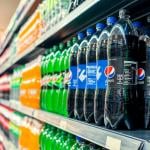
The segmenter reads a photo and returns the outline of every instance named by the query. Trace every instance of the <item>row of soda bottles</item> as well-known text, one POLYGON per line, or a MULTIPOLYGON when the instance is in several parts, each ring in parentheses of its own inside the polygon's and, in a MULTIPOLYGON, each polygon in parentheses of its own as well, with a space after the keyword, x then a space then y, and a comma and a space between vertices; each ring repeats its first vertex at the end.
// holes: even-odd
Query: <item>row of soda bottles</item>
POLYGON ((89 142, 79 137, 77 137, 62 130, 61 130, 49 125, 45 125, 45 126, 42 131, 40 136, 40 140, 41 150, 50 150, 48 149, 57 150, 103 150, 105 149, 99 146, 89 142))
POLYGON ((96 23, 96 31, 92 28, 87 29, 86 35, 82 32, 78 33, 78 39, 74 38, 70 42, 68 40, 66 49, 62 43, 58 46, 60 47, 55 46, 49 49, 48 54, 42 58, 41 70, 42 74, 41 107, 42 109, 60 114, 89 122, 94 122, 98 125, 104 125, 108 128, 125 128, 129 129, 138 128, 150 127, 149 86, 149 46, 149 38, 147 34, 143 32, 143 28, 140 22, 131 22, 125 10, 121 10, 119 13, 119 20, 117 21, 116 17, 107 17, 107 26, 102 23, 96 23))
POLYGON ((62 130, 47 124, 43 124, 43 123, 39 121, 14 111, 2 105, 0 106, 4 111, 2 112, 6 115, 5 113, 7 112, 7 116, 8 118, 8 114, 14 118, 11 117, 12 121, 6 118, 2 115, 0 113, 0 128, 4 133, 7 138, 11 140, 14 145, 20 149, 37 150, 50 150, 48 149, 57 150, 105 150, 99 146, 74 135, 73 135, 62 130))

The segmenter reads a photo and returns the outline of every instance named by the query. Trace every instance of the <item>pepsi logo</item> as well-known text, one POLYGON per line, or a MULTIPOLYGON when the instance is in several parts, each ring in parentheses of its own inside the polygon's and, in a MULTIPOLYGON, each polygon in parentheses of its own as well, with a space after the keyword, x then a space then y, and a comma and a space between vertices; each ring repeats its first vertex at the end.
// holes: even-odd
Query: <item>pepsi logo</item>
POLYGON ((107 66, 104 71, 105 75, 108 79, 112 79, 115 75, 115 68, 112 66, 107 66))
POLYGON ((138 80, 140 80, 140 81, 144 79, 145 77, 145 72, 143 68, 139 68, 138 71, 138 80))

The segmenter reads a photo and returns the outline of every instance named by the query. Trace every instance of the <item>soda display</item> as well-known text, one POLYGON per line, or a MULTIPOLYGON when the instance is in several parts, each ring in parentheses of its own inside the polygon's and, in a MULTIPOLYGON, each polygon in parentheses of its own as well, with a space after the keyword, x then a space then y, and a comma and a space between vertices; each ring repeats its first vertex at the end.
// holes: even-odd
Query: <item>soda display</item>
POLYGON ((144 41, 145 39, 145 35, 143 27, 141 22, 137 21, 132 23, 134 24, 133 25, 135 29, 137 32, 139 38, 138 43, 138 77, 137 94, 137 98, 136 107, 138 108, 137 115, 138 124, 137 125, 138 128, 144 128, 144 111, 145 107, 144 100, 145 84, 145 80, 146 58, 146 42, 144 41))
POLYGON ((88 27, 86 35, 87 33, 87 35, 81 43, 79 47, 78 53, 77 56, 77 87, 75 97, 75 118, 79 119, 80 120, 84 120, 84 96, 86 84, 86 52, 88 48, 88 43, 91 37, 94 33, 94 29, 93 28, 89 28, 88 27))
POLYGON ((96 86, 96 69, 96 53, 98 41, 98 38, 101 32, 105 27, 105 24, 101 23, 97 23, 96 26, 96 33, 91 37, 89 41, 87 50, 86 51, 86 83, 84 98, 84 116, 86 121, 89 122, 94 122, 94 98, 96 86))
POLYGON ((79 48, 79 46, 81 42, 84 38, 84 33, 80 32, 79 34, 78 32, 78 40, 75 39, 77 38, 73 38, 73 41, 74 45, 72 46, 69 59, 70 63, 70 69, 69 67, 70 75, 68 87, 68 107, 67 109, 69 117, 73 118, 74 116, 74 108, 75 98, 75 94, 77 86, 77 55, 79 48))
POLYGON ((110 33, 110 37, 108 43, 108 49, 107 53, 108 57, 108 65, 105 71, 105 73, 107 77, 108 84, 106 90, 105 102, 104 117, 105 126, 108 128, 118 129, 119 128, 123 129, 124 128, 128 129, 132 129, 136 127, 136 120, 137 116, 136 111, 137 113, 137 108, 135 108, 137 100, 136 98, 137 92, 137 60, 138 52, 137 54, 138 44, 138 38, 133 26, 130 20, 128 15, 126 15, 125 10, 120 10, 119 15, 120 19, 113 27, 110 33))
POLYGON ((105 69, 107 66, 107 46, 110 32, 113 26, 116 22, 116 17, 111 16, 107 18, 107 27, 98 35, 96 51, 96 66, 97 70, 96 75, 96 87, 94 101, 94 119, 96 124, 99 125, 104 125, 104 111, 105 95, 107 84, 107 78, 105 74, 105 69))

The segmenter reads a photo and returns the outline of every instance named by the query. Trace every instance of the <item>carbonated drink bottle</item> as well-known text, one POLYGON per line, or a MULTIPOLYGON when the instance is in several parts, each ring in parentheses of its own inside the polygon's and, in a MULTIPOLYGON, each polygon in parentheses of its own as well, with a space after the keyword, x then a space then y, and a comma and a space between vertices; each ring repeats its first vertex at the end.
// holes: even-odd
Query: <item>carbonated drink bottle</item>
POLYGON ((101 23, 98 23, 96 26, 96 28, 97 32, 93 35, 89 41, 89 45, 87 50, 86 53, 86 76, 87 74, 86 83, 86 88, 84 96, 84 116, 86 121, 89 122, 94 122, 94 98, 96 86, 96 52, 98 40, 98 37, 103 29, 104 29, 105 25, 101 23))
POLYGON ((52 61, 51 67, 53 68, 52 80, 52 84, 51 99, 52 99, 50 108, 51 110, 51 112, 56 112, 55 108, 56 109, 55 97, 57 92, 56 93, 56 89, 57 89, 55 84, 56 80, 56 75, 59 73, 56 74, 56 70, 57 68, 57 73, 58 71, 57 67, 56 69, 55 66, 56 57, 56 53, 58 50, 58 46, 56 45, 53 46, 53 51, 54 55, 52 61))
POLYGON ((143 27, 141 22, 137 21, 132 23, 134 24, 133 25, 135 29, 137 32, 139 38, 138 43, 138 77, 137 94, 137 99, 136 108, 138 109, 137 112, 137 116, 136 116, 138 124, 137 122, 137 128, 144 128, 144 108, 145 110, 144 105, 145 107, 144 100, 145 84, 145 77, 146 61, 146 45, 144 32, 143 27))
POLYGON ((63 94, 62 99, 63 97, 62 106, 62 114, 67 117, 68 117, 68 110, 67 112, 68 106, 68 101, 67 103, 68 97, 68 89, 69 75, 70 61, 69 62, 70 58, 70 51, 72 46, 72 42, 71 40, 67 42, 66 53, 65 57, 64 58, 64 66, 65 70, 64 75, 63 86, 64 84, 63 94))
POLYGON ((52 88, 53 88, 52 84, 52 80, 53 70, 52 63, 54 56, 53 50, 52 47, 49 51, 49 57, 47 66, 48 72, 48 76, 47 89, 47 93, 46 100, 47 98, 46 103, 46 109, 49 113, 50 112, 52 111, 51 107, 52 103, 52 94, 51 96, 52 92, 52 88))
POLYGON ((79 46, 81 42, 84 38, 84 36, 85 38, 84 33, 80 32, 79 34, 78 32, 78 41, 76 41, 76 38, 73 38, 73 41, 74 45, 72 46, 69 60, 70 64, 70 70, 69 68, 70 75, 68 87, 68 110, 67 110, 69 117, 73 118, 74 116, 74 108, 75 98, 75 94, 77 86, 77 55, 79 48, 79 46))
POLYGON ((71 146, 71 150, 80 150, 80 140, 81 138, 80 137, 76 137, 76 141, 72 147, 71 146))
POLYGON ((107 45, 110 32, 110 31, 115 23, 117 19, 114 17, 112 16, 107 18, 107 26, 102 32, 99 36, 98 39, 98 41, 96 55, 96 63, 97 67, 96 76, 97 76, 96 81, 96 88, 94 100, 94 115, 95 123, 98 125, 104 125, 104 111, 105 95, 107 83, 107 79, 104 72, 107 65, 107 45))
POLYGON ((62 147, 65 142, 67 139, 67 133, 63 131, 62 131, 61 135, 57 144, 59 144, 57 146, 57 150, 62 150, 62 147))
POLYGON ((57 132, 53 138, 51 142, 51 148, 52 150, 56 150, 56 140, 60 137, 61 133, 59 129, 57 129, 57 131, 55 132, 57 132))
POLYGON ((62 150, 70 150, 73 145, 75 142, 75 140, 74 135, 70 134, 68 134, 67 139, 64 143, 62 147, 62 150))
POLYGON ((146 40, 146 72, 145 87, 145 95, 144 93, 145 101, 145 128, 148 128, 149 130, 150 126, 150 34, 149 32, 147 36, 146 34, 145 42, 146 40))
POLYGON ((108 65, 105 69, 105 74, 107 78, 108 83, 106 91, 105 103, 104 118, 105 127, 114 129, 121 128, 133 129, 135 126, 135 118, 137 111, 136 107, 135 109, 137 90, 137 59, 138 53, 137 55, 138 43, 138 38, 132 25, 131 21, 129 20, 129 16, 126 15, 125 10, 120 10, 119 14, 120 20, 115 24, 110 33, 110 37, 108 43, 108 53, 107 51, 108 59, 108 65))
POLYGON ((84 96, 86 84, 86 52, 88 48, 88 43, 92 35, 93 35, 94 31, 92 28, 88 28, 87 30, 87 34, 86 38, 82 41, 79 47, 78 53, 77 56, 77 87, 75 97, 75 117, 80 120, 84 120, 84 108, 83 110, 84 104, 84 96))

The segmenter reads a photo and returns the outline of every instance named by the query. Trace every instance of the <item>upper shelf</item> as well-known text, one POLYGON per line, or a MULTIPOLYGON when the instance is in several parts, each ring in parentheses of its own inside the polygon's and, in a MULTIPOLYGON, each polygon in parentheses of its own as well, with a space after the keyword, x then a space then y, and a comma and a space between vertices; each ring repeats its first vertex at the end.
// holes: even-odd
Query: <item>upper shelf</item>
POLYGON ((37 110, 23 106, 18 102, 16 101, 5 101, 1 100, 0 103, 12 108, 13 109, 41 121, 52 125, 65 131, 81 137, 96 144, 108 149, 113 150, 149 150, 150 146, 149 139, 150 141, 150 131, 147 130, 143 131, 139 130, 133 131, 117 131, 109 130, 105 128, 96 126, 79 121, 71 119, 61 116, 51 113, 49 113, 39 110, 37 110))
POLYGON ((90 25, 90 26, 95 25, 96 22, 105 20, 107 16, 114 15, 118 15, 118 11, 122 8, 126 8, 132 11, 138 9, 139 14, 138 12, 134 15, 132 15, 132 18, 135 18, 142 16, 142 17, 149 12, 149 5, 147 4, 149 0, 98 0, 86 0, 86 1, 82 3, 82 4, 69 14, 61 21, 54 27, 50 29, 44 34, 29 48, 22 54, 20 56, 14 57, 16 58, 12 62, 7 61, 0 69, 0 74, 1 74, 7 71, 12 71, 13 67, 18 63, 23 64, 27 61, 29 61, 38 55, 43 53, 43 49, 40 48, 48 48, 55 44, 59 43, 59 42, 67 39, 71 36, 75 35, 78 31, 85 30, 86 27, 90 25), (144 7, 143 9, 139 9, 139 5, 144 7), (142 12, 139 16, 140 11, 142 11, 142 12))
POLYGON ((0 54, 4 51, 7 46, 11 41, 13 38, 15 33, 19 28, 23 22, 24 20, 27 16, 27 15, 33 6, 34 4, 35 6, 36 0, 30 0, 24 9, 24 10, 20 16, 18 20, 16 20, 15 25, 13 28, 14 29, 9 32, 7 31, 6 35, 3 42, 2 43, 0 51, 0 54))

